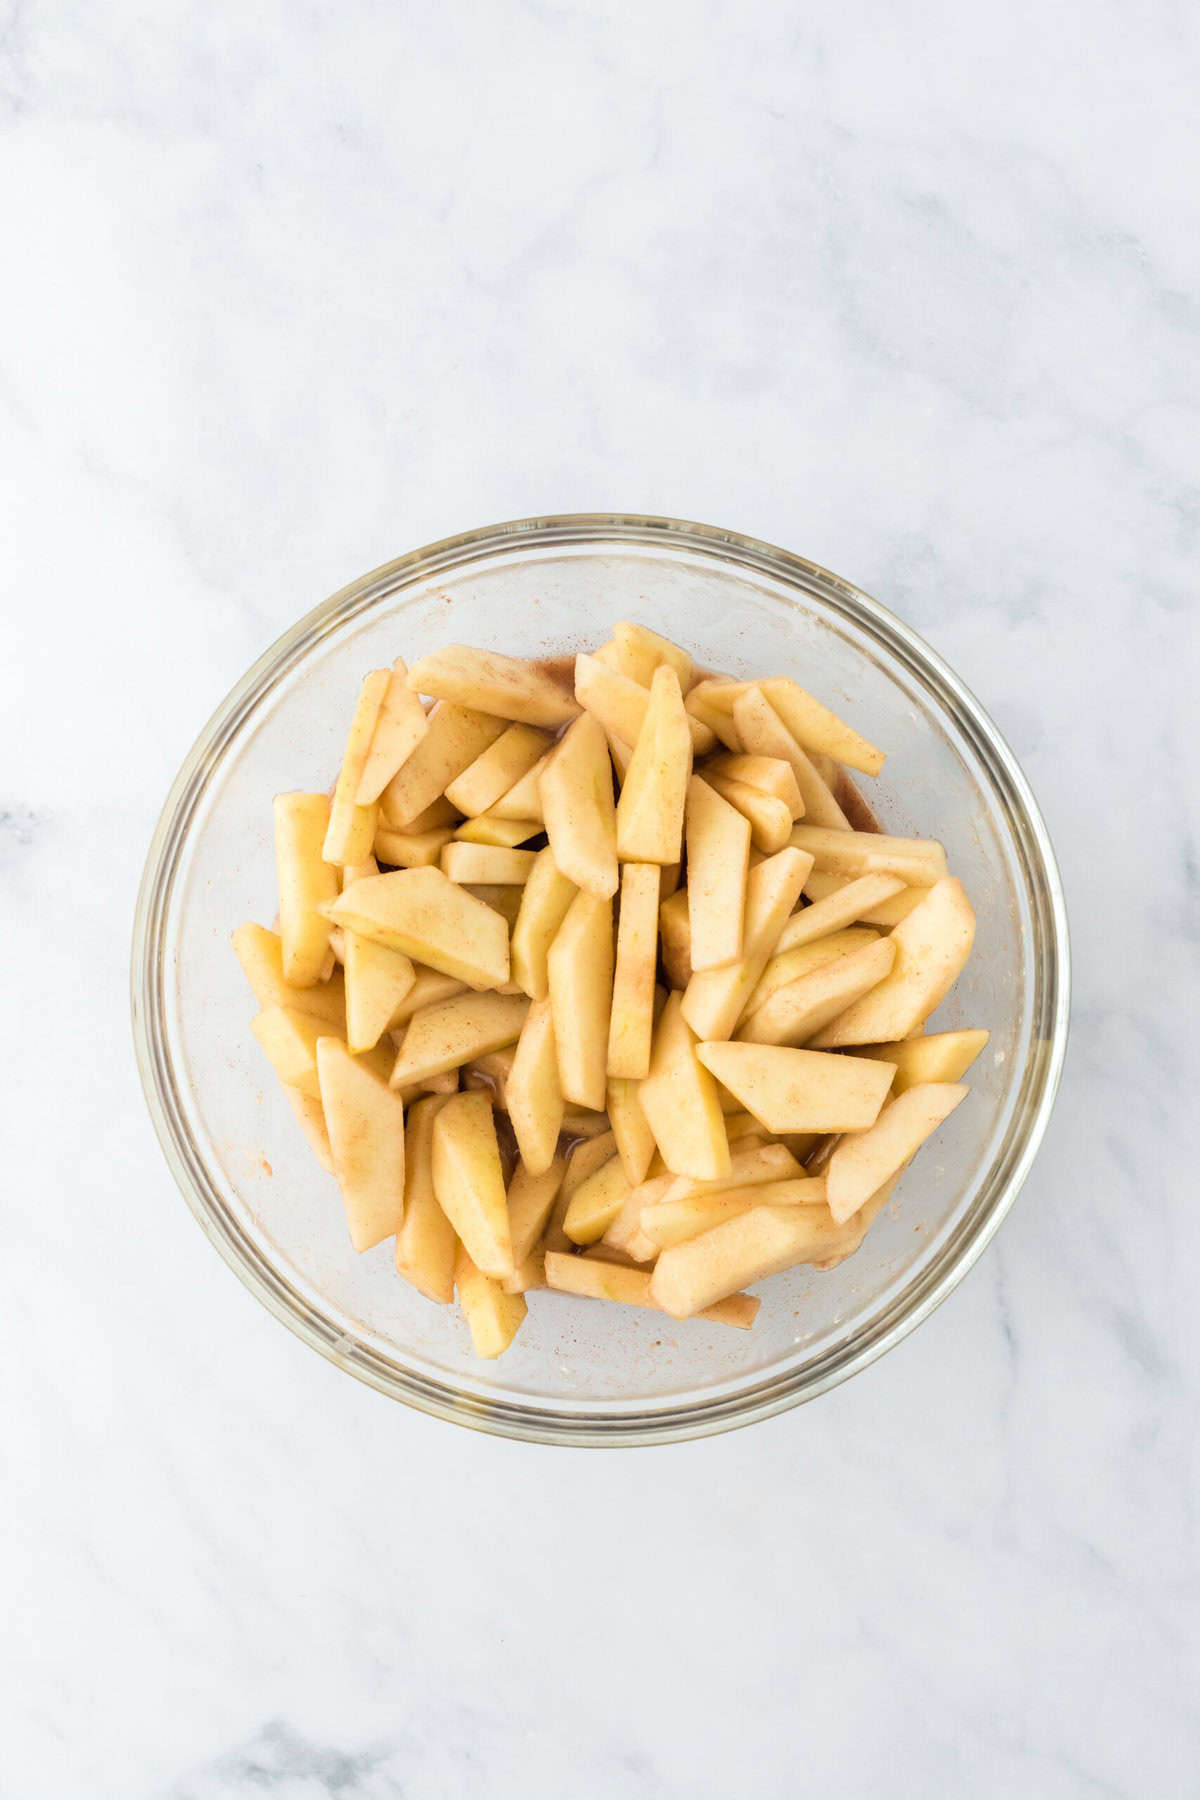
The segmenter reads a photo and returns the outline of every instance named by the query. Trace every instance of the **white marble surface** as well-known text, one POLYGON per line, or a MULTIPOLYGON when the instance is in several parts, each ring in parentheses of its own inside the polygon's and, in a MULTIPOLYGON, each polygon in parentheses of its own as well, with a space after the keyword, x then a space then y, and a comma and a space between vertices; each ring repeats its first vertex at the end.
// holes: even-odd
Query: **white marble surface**
POLYGON ((1198 15, 1178 0, 1068 0, 1062 5, 667 3, 315 4, 28 0, 0 7, 0 513, 6 646, 0 673, 0 923, 8 946, 4 1053, 3 1674, 0 1793, 12 1800, 425 1800, 443 1796, 1029 1795, 1046 1800, 1195 1794, 1200 1773, 1196 1623, 1198 1378, 1196 680, 1200 239, 1194 227, 1198 15), (1072 911, 1077 975, 1073 1054, 1044 1155, 995 1247, 941 1311, 883 1363, 800 1414, 696 1446, 604 1456, 490 1442, 402 1411, 335 1372, 261 1311, 203 1242, 158 1157, 133 1073, 125 1000, 130 910, 151 825, 178 760, 226 687, 292 618, 365 567, 448 532, 508 516, 609 506, 671 512, 765 535, 847 574, 913 621, 972 684, 1023 758, 1057 841, 1072 911))

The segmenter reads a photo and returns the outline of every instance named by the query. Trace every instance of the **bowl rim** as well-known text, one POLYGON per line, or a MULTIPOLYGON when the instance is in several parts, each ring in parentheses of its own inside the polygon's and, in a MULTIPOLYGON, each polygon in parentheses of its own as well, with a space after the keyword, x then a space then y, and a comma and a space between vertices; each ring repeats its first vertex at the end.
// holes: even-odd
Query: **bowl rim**
POLYGON ((1012 750, 973 694, 933 648, 882 604, 843 578, 796 554, 741 533, 665 516, 630 513, 578 513, 524 518, 485 526, 414 549, 359 577, 313 608, 273 642, 226 695, 199 733, 170 788, 148 848, 133 921, 130 976, 133 1035, 140 1081, 158 1141, 178 1187, 205 1234, 250 1292, 303 1341, 359 1380, 425 1413, 499 1436, 579 1447, 611 1447, 674 1442, 733 1429, 774 1415, 828 1391, 886 1354, 933 1312, 975 1265, 1014 1203, 1045 1134, 1066 1057, 1070 1006, 1070 948, 1064 891, 1045 822, 1012 750), (498 552, 599 542, 650 548, 662 543, 797 587, 869 633, 948 709, 980 759, 1025 855, 1039 907, 1040 1027, 1031 1050, 1024 1124, 987 1207, 974 1206, 933 1260, 864 1328, 802 1370, 762 1377, 743 1389, 698 1402, 647 1407, 643 1413, 550 1411, 503 1395, 486 1401, 393 1363, 352 1338, 300 1296, 231 1218, 188 1131, 174 1094, 164 1028, 164 931, 191 821, 232 740, 260 701, 311 649, 386 592, 462 568, 498 552))

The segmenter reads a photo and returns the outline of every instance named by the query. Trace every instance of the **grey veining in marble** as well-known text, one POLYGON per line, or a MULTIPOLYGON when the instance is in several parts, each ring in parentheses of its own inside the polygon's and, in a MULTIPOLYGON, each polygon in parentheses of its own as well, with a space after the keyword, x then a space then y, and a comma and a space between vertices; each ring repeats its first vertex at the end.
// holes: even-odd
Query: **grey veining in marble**
POLYGON ((0 1789, 6 1800, 384 1800, 951 1795, 1175 1800, 1200 1787, 1197 1540, 1200 1335, 1198 828, 1200 252, 1195 193, 1200 14, 1174 0, 965 7, 960 0, 851 0, 818 9, 716 0, 466 0, 461 6, 14 0, 0 6, 0 580, 0 914, 5 954, 3 1483, 0 1789), (355 573, 445 533, 524 513, 614 507, 674 513, 763 535, 844 573, 913 621, 977 692, 1020 756, 1046 812, 1069 892, 1077 975, 1073 1047, 1055 1122, 1023 1198, 981 1265, 938 1313, 884 1362, 802 1413, 693 1447, 604 1457, 483 1440, 393 1408, 313 1356, 253 1303, 203 1242, 162 1165, 136 1088, 125 1008, 130 911, 151 826, 177 764, 219 697, 276 634, 355 573))

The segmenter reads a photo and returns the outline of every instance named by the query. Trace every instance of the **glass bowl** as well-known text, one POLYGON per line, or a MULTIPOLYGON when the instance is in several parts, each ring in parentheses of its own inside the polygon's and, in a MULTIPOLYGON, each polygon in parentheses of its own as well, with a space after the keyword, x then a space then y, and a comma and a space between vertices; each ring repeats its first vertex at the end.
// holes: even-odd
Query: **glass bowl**
POLYGON ((874 600, 804 559, 730 532, 664 518, 582 515, 520 521, 476 531, 411 553, 352 583, 296 624, 245 675, 202 732, 173 785, 150 848, 133 930, 132 995, 136 1048, 147 1101, 168 1165, 205 1233, 250 1290, 302 1339, 356 1377, 425 1412, 491 1432, 545 1442, 604 1446, 677 1440, 744 1425, 819 1394, 874 1361, 930 1313, 975 1262, 1016 1197, 1045 1129, 1064 1057, 1068 1018, 1068 938, 1061 886, 1043 821, 1015 759, 976 701, 932 650, 874 600), (458 1309, 431 1304, 394 1273, 390 1242, 359 1258, 351 1251, 336 1185, 315 1163, 249 1027, 255 1006, 229 942, 242 920, 272 921, 276 908, 270 800, 277 791, 328 787, 363 672, 454 640, 538 657, 600 644, 617 618, 632 617, 682 642, 702 665, 735 674, 792 673, 889 752, 883 776, 864 785, 886 830, 940 837, 979 914, 974 955, 936 1019, 936 1028, 986 1025, 992 1039, 969 1077, 973 1092, 916 1160, 856 1254, 830 1273, 800 1268, 763 1284, 760 1318, 751 1333, 553 1294, 531 1294, 529 1318, 509 1352, 495 1363, 475 1360, 458 1309))

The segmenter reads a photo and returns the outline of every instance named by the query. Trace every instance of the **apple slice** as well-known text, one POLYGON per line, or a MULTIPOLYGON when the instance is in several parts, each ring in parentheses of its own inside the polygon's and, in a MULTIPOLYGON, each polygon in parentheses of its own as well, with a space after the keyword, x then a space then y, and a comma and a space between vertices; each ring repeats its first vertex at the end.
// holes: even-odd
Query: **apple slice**
POLYGON ((741 754, 744 749, 733 718, 733 699, 750 684, 735 681, 728 677, 704 678, 688 690, 685 701, 687 711, 709 726, 718 740, 732 753, 741 754))
POLYGON ((607 1052, 607 1076, 639 1080, 648 1074, 654 1018, 655 977, 657 968, 660 867, 652 863, 626 863, 623 867, 611 1016, 607 1052))
POLYGON ((543 827, 538 819, 513 819, 496 817, 490 814, 484 814, 469 820, 455 828, 453 835, 456 840, 464 843, 507 848, 514 848, 541 834, 543 827))
POLYGON ((335 1174, 331 1145, 320 1099, 306 1094, 297 1088, 281 1084, 282 1090, 293 1113, 321 1166, 329 1174, 335 1174))
POLYGON ((762 755, 726 753, 712 758, 705 768, 706 779, 717 776, 764 793, 785 804, 793 820, 803 815, 804 803, 791 765, 783 758, 762 755))
POLYGON ((414 980, 413 985, 393 1013, 390 1028, 395 1031, 416 1013, 426 1007, 435 1005, 457 994, 468 991, 463 982, 419 964, 414 964, 414 980))
POLYGON ((490 1278, 477 1267, 461 1243, 457 1252, 454 1272, 459 1302, 470 1332, 475 1353, 483 1359, 495 1359, 508 1348, 527 1315, 527 1304, 522 1293, 507 1291, 500 1281, 490 1278))
POLYGON ((414 986, 415 967, 408 956, 369 939, 350 928, 344 931, 345 1004, 346 1034, 349 1049, 355 1053, 371 1049, 390 1026, 398 1007, 414 986))
POLYGON ((685 802, 692 761, 692 742, 677 675, 668 663, 655 670, 646 714, 623 784, 616 814, 617 851, 622 861, 673 863, 681 861, 685 802))
POLYGON ((498 1281, 514 1272, 505 1187, 492 1107, 486 1094, 475 1092, 450 1096, 435 1118, 432 1137, 432 1173, 437 1200, 477 1268, 498 1281))
POLYGON ((333 1024, 339 1033, 345 1030, 346 1000, 341 971, 335 971, 328 980, 309 987, 294 987, 284 979, 281 939, 276 933, 248 921, 233 933, 234 949, 256 999, 262 1009, 281 1006, 308 1012, 333 1024))
POLYGON ((715 770, 706 768, 705 773, 713 788, 746 819, 751 829, 754 848, 765 855, 776 853, 788 844, 795 815, 788 804, 772 795, 747 783, 731 779, 715 770))
MULTIPOLYGON (((539 1177, 553 1164, 565 1107, 559 1076, 557 1051, 549 999, 529 1003, 505 1092, 507 1110, 523 1163, 531 1175, 539 1177)), ((528 1250, 518 1253, 519 1261, 528 1250)))
POLYGON ((321 978, 329 948, 329 923, 319 908, 336 898, 340 886, 337 868, 324 860, 323 849, 330 816, 330 802, 323 794, 289 793, 276 796, 274 803, 275 845, 279 899, 283 978, 293 987, 313 987, 321 978))
POLYGON ((651 687, 656 670, 665 664, 673 668, 682 691, 686 692, 692 683, 693 661, 689 653, 671 641, 646 627, 629 621, 620 621, 614 627, 613 643, 615 647, 617 664, 625 676, 646 688, 651 687))
POLYGON ((891 1092, 893 1097, 898 1097, 918 1083, 954 1083, 961 1080, 988 1042, 989 1032, 979 1029, 964 1029, 944 1032, 902 1041, 861 1047, 856 1054, 892 1063, 897 1071, 891 1092))
POLYGON ((832 829, 849 829, 849 822, 830 789, 822 779, 812 762, 758 686, 752 686, 734 700, 733 716, 746 752, 782 758, 792 769, 802 801, 806 819, 817 825, 832 829))
POLYGON ((834 1132, 862 1130, 875 1123, 895 1073, 891 1065, 804 1049, 735 1042, 703 1042, 696 1053, 701 1063, 771 1132, 817 1131, 834 1132))
POLYGON ((326 909, 328 918, 478 989, 502 986, 509 979, 508 930, 506 922, 488 906, 467 893, 436 868, 395 871, 356 882, 326 909))
POLYGON ((688 784, 685 823, 692 970, 705 970, 735 962, 741 955, 751 830, 749 822, 704 780, 695 775, 688 784))
POLYGON ((371 853, 378 813, 377 803, 357 804, 356 796, 366 764, 382 701, 390 681, 389 670, 376 670, 368 674, 361 687, 335 788, 323 851, 326 862, 342 865, 361 863, 371 853))
POLYGON ((478 758, 506 729, 505 721, 490 714, 442 702, 427 717, 427 729, 380 794, 380 805, 384 823, 398 830, 406 830, 414 819, 444 794, 446 787, 478 758))
POLYGON ((836 1222, 842 1225, 888 1180, 899 1173, 921 1146, 968 1094, 969 1088, 962 1084, 924 1083, 913 1086, 884 1107, 872 1128, 843 1137, 830 1159, 826 1176, 829 1208, 836 1222))
POLYGON ((414 750, 428 729, 427 717, 418 697, 407 688, 407 669, 403 659, 397 658, 390 672, 378 708, 368 749, 354 796, 355 804, 366 807, 378 801, 385 787, 414 750))
POLYGON ((855 1001, 877 986, 889 974, 897 953, 891 939, 881 938, 843 957, 839 957, 778 988, 743 1024, 737 1034, 740 1039, 756 1043, 802 1045, 855 1001))
MULTIPOLYGON (((650 1296, 651 1277, 648 1271, 597 1258, 548 1253, 545 1262, 546 1285, 550 1288, 579 1297, 596 1299, 661 1311, 650 1296)), ((760 1303, 756 1298, 748 1295, 731 1295, 698 1316, 708 1320, 747 1330, 753 1325, 760 1303)))
POLYGON ((405 1131, 405 1165, 404 1214, 395 1240, 395 1263, 398 1273, 428 1298, 440 1304, 450 1304, 454 1294, 455 1231, 437 1201, 432 1175, 432 1140, 434 1120, 445 1101, 442 1097, 429 1097, 417 1101, 409 1108, 405 1131))
POLYGON ((579 888, 600 898, 609 898, 617 891, 618 879, 612 773, 604 730, 590 714, 585 713, 572 725, 544 767, 540 780, 542 805, 550 847, 559 870, 579 888))
POLYGON ((814 1037, 814 1046, 824 1048, 895 1042, 906 1037, 938 1007, 968 959, 974 938, 975 916, 960 880, 949 878, 934 883, 924 901, 889 934, 896 953, 892 972, 872 990, 851 1005, 814 1037))
MULTIPOLYGON (((880 941, 877 931, 863 926, 851 926, 809 943, 802 943, 791 949, 775 952, 747 1000, 740 1020, 745 1023, 780 990, 815 970, 880 941)), ((778 941, 783 943, 793 922, 789 918, 778 941)))
POLYGON ((344 1199, 352 1244, 360 1254, 397 1232, 403 1216, 405 1173, 404 1109, 401 1100, 336 1038, 322 1037, 315 1048, 321 1102, 330 1140, 335 1172, 344 1199))
POLYGON ((676 1318, 688 1318, 729 1295, 790 1267, 826 1255, 838 1242, 838 1229, 827 1206, 772 1207, 759 1205, 661 1253, 648 1290, 654 1302, 676 1318))
POLYGON ((570 722, 580 710, 568 684, 544 664, 491 651, 453 644, 438 649, 412 666, 407 680, 410 688, 438 699, 530 725, 554 728, 570 722))
MULTIPOLYGON (((523 896, 523 886, 518 883, 493 883, 474 882, 461 885, 461 891, 477 899, 502 916, 510 932, 518 917, 523 896)), ((511 981, 511 965, 509 982, 500 985, 500 991, 511 993, 518 991, 517 985, 511 981)))
POLYGON ((872 874, 891 874, 912 885, 929 885, 946 876, 945 848, 935 840, 900 838, 878 833, 827 829, 805 822, 793 826, 790 842, 813 855, 815 869, 850 877, 872 874))
POLYGON ((786 1146, 778 1143, 740 1148, 732 1154, 730 1168, 726 1175, 714 1180, 699 1180, 686 1176, 677 1176, 663 1195, 663 1201, 672 1202, 702 1195, 708 1196, 728 1188, 741 1188, 801 1177, 803 1172, 799 1163, 786 1146))
POLYGON ((487 817, 494 819, 535 819, 544 825, 544 814, 541 793, 541 777, 551 757, 551 752, 547 751, 530 770, 490 807, 487 817))
POLYGON ((542 999, 548 995, 548 956, 551 945, 578 891, 575 886, 558 868, 549 846, 538 852, 525 885, 517 918, 512 929, 511 961, 513 977, 531 998, 542 999))
MULTIPOLYGON (((580 653, 575 660, 575 693, 578 700, 603 726, 608 737, 631 749, 640 734, 650 701, 649 683, 641 685, 591 655, 580 653)), ((695 754, 702 754, 713 747, 715 734, 699 720, 687 715, 695 754)))
POLYGON ((808 856, 789 847, 751 869, 747 881, 742 957, 737 962, 722 968, 693 973, 683 998, 683 1014, 694 1033, 709 1040, 731 1035, 746 1003, 760 979, 786 921, 798 899, 802 884, 811 866, 808 856))
POLYGON ((529 877, 535 858, 534 851, 455 841, 443 847, 440 858, 440 868, 452 880, 463 885, 503 885, 522 886, 529 877))
POLYGON ((525 725, 514 724, 510 726, 472 763, 446 787, 446 798, 463 814, 473 817, 484 813, 512 789, 514 785, 538 763, 550 747, 550 740, 546 733, 525 725))
POLYGON ((784 677, 764 679, 760 684, 762 691, 793 737, 810 753, 826 754, 835 761, 873 776, 881 771, 886 755, 790 679, 784 677))
POLYGON ((563 1221, 563 1229, 572 1242, 582 1245, 595 1243, 601 1238, 620 1210, 631 1191, 632 1186, 619 1155, 614 1155, 579 1185, 571 1196, 563 1221))
POLYGON ((632 1079, 610 1077, 608 1084, 607 1109, 619 1154, 631 1184, 638 1185, 645 1179, 656 1150, 654 1135, 642 1110, 638 1096, 639 1082, 632 1079))
MULTIPOLYGON (((329 1021, 289 1007, 270 1007, 260 1012, 252 1022, 251 1028, 271 1062, 279 1079, 285 1086, 297 1088, 309 1098, 320 1098, 316 1056, 317 1042, 325 1036, 339 1035, 338 1028, 329 1021)), ((391 1059, 387 1046, 380 1046, 364 1055, 363 1062, 377 1077, 386 1083, 391 1059)))
POLYGON ((816 905, 851 887, 859 880, 882 881, 896 879, 897 887, 889 897, 874 904, 859 913, 858 922, 889 930, 906 917, 927 894, 932 881, 922 885, 905 885, 901 879, 885 876, 850 877, 814 868, 805 883, 805 896, 816 905))
POLYGON ((715 1082, 698 1057, 695 1036, 683 1015, 680 995, 670 995, 655 1032, 650 1072, 639 1088, 639 1100, 667 1168, 673 1172, 712 1180, 728 1173, 732 1162, 715 1082))
POLYGON ((453 839, 453 830, 447 826, 433 828, 420 832, 399 832, 379 822, 376 827, 374 839, 374 852, 379 862, 400 868, 418 868, 438 865, 442 849, 453 839))
POLYGON ((524 995, 510 996, 486 992, 461 994, 415 1013, 410 1020, 390 1078, 392 1087, 404 1087, 462 1066, 473 1059, 518 1040, 530 1003, 524 995))
POLYGON ((535 1250, 560 1189, 566 1166, 566 1158, 556 1157, 541 1171, 534 1174, 522 1160, 518 1162, 508 1188, 508 1204, 510 1235, 515 1266, 519 1270, 535 1250))
POLYGON ((826 936, 854 924, 884 901, 903 891, 905 886, 898 877, 881 874, 860 877, 832 891, 788 920, 777 946, 777 955, 826 936))
POLYGON ((614 962, 611 901, 580 890, 572 902, 550 948, 547 962, 549 994, 563 1096, 570 1103, 599 1111, 605 1107, 606 1072, 614 962))
POLYGON ((678 990, 686 989, 692 977, 689 899, 686 888, 681 888, 662 902, 659 909, 659 931, 662 959, 669 983, 678 990))
POLYGON ((602 1242, 606 1248, 628 1255, 637 1263, 652 1262, 658 1253, 658 1247, 641 1232, 641 1217, 645 1208, 660 1201, 675 1178, 662 1164, 660 1157, 656 1157, 646 1178, 632 1188, 621 1209, 605 1232, 602 1242))

